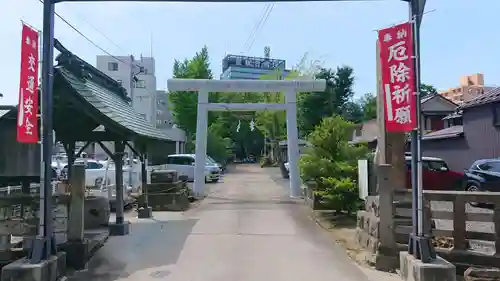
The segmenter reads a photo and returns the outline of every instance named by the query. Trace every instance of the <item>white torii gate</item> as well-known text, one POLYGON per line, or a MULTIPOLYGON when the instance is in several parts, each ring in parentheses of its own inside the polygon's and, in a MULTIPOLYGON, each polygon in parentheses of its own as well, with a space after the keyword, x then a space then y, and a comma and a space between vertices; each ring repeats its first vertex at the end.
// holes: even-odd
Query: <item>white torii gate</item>
POLYGON ((197 197, 201 197, 205 196, 205 177, 204 173, 207 147, 207 137, 208 111, 242 111, 271 110, 286 110, 287 130, 288 158, 290 164, 289 168, 290 176, 290 197, 301 197, 301 186, 298 168, 298 162, 299 152, 298 143, 297 108, 297 92, 325 91, 326 85, 326 80, 218 80, 196 79, 169 79, 167 83, 167 87, 169 91, 195 91, 198 93, 196 139, 195 154, 196 152, 195 167, 195 175, 193 191, 197 197), (285 92, 285 104, 251 103, 208 103, 209 92, 237 92, 241 93, 258 92, 285 92))

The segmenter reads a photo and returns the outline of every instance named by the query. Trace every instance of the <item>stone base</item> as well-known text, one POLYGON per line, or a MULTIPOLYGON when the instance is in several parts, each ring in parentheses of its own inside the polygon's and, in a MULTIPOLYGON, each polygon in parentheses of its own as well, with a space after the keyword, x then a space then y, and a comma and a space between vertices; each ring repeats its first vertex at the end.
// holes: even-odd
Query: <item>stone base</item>
POLYGON ((56 255, 52 256, 47 260, 39 262, 41 263, 32 264, 28 259, 24 258, 15 261, 3 267, 0 281, 55 281, 59 280, 66 275, 66 255, 64 252, 60 252, 56 255))
POLYGON ((403 280, 408 281, 456 281, 456 269, 454 265, 438 256, 437 258, 429 263, 423 263, 419 260, 415 259, 412 255, 407 252, 402 251, 400 254, 400 273, 403 280))
POLYGON ((66 263, 68 267, 76 270, 80 270, 85 269, 88 258, 89 247, 88 243, 85 239, 84 241, 69 241, 63 246, 63 250, 66 252, 67 256, 66 263))
POLYGON ((124 236, 129 235, 130 229, 130 222, 126 221, 121 224, 113 223, 109 223, 109 226, 110 236, 124 236))
POLYGON ((152 218, 152 208, 151 206, 148 206, 144 207, 140 207, 138 210, 138 218, 141 219, 152 218))
POLYGON ((378 253, 376 254, 375 255, 375 269, 381 271, 389 272, 393 272, 398 268, 399 264, 399 260, 397 256, 398 255, 386 255, 382 253, 378 253))
POLYGON ((464 280, 467 281, 499 281, 500 279, 500 269, 496 268, 478 268, 470 267, 465 271, 464 276, 464 280))

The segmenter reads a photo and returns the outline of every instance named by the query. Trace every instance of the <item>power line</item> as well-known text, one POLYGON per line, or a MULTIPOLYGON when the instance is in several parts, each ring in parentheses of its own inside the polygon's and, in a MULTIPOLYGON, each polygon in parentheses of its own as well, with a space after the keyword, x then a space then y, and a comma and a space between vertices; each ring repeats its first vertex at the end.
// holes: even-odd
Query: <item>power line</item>
POLYGON ((256 23, 251 33, 247 39, 244 46, 245 50, 248 51, 250 50, 254 43, 258 34, 264 25, 268 18, 274 7, 275 3, 269 3, 271 4, 266 4, 266 5, 263 10, 260 18, 256 23))
POLYGON ((106 39, 112 44, 123 52, 126 53, 126 51, 117 44, 110 38, 106 35, 98 28, 90 22, 84 18, 81 14, 75 12, 75 13, 79 19, 86 23, 89 26, 97 32, 103 37, 106 39))
MULTIPOLYGON (((113 55, 100 46, 84 34, 77 28, 72 24, 66 20, 66 19, 56 12, 53 13, 62 21, 77 33, 85 39, 94 46, 106 54, 110 56, 116 60, 132 67, 139 67, 138 65, 134 65, 125 61, 113 55)), ((44 3, 43 0, 39 0, 39 2, 44 3)))
POLYGON ((261 23, 266 13, 270 6, 270 4, 266 4, 261 13, 259 20, 255 22, 254 26, 249 36, 245 42, 244 46, 245 50, 246 48, 251 40, 251 39, 258 27, 261 23))
POLYGON ((247 48, 248 52, 251 49, 256 39, 258 34, 262 29, 267 21, 275 5, 275 3, 272 3, 267 11, 264 18, 259 26, 258 31, 257 29, 255 35, 247 48))

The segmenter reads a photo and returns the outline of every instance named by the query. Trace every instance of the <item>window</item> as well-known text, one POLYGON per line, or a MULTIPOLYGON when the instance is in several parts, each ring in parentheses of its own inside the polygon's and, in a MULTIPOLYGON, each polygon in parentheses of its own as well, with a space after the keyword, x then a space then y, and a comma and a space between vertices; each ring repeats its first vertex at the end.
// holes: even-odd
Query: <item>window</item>
POLYGON ((493 107, 493 125, 496 126, 500 126, 500 104, 494 104, 493 107))
POLYGON ((194 163, 194 159, 193 159, 189 157, 169 157, 167 162, 168 164, 179 165, 191 165, 194 163))
POLYGON ((355 132, 356 137, 358 137, 362 136, 362 130, 360 129, 356 129, 355 132))
POLYGON ((429 169, 435 171, 447 171, 448 169, 448 168, 447 164, 443 161, 424 161, 428 163, 427 164, 429 169))
POLYGON ((108 70, 111 71, 118 71, 118 63, 116 62, 108 62, 108 70))
POLYGON ((87 169, 99 169, 103 168, 103 165, 99 163, 91 162, 87 162, 86 170, 87 169))
POLYGON ((134 88, 146 88, 145 81, 143 80, 136 80, 134 83, 134 88))
POLYGON ((484 171, 500 172, 500 162, 498 161, 492 161, 490 162, 483 163, 479 165, 478 164, 478 168, 484 171))

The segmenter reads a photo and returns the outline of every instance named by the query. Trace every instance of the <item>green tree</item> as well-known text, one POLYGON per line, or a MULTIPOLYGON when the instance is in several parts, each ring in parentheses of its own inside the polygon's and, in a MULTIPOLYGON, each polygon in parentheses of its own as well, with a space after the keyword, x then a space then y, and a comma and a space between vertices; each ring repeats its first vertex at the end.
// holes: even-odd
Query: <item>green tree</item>
MULTIPOLYGON (((169 99, 172 105, 171 109, 177 125, 186 132, 191 137, 196 132, 197 112, 197 93, 181 92, 169 92, 169 99)), ((210 69, 208 50, 205 45, 193 58, 182 61, 175 60, 173 67, 173 77, 176 78, 205 79, 213 79, 213 75, 210 69)))
MULTIPOLYGON (((286 128, 286 112, 282 111, 269 111, 265 110, 265 111, 256 112, 256 120, 257 128, 261 131, 263 136, 267 138, 271 141, 268 145, 268 155, 272 162, 276 162, 278 158, 279 141, 286 139, 287 135, 286 128)), ((261 93, 259 96, 260 102, 267 103, 274 103, 281 104, 285 102, 284 93, 261 93)), ((261 77, 262 80, 283 80, 281 79, 290 80, 296 78, 295 73, 284 78, 282 71, 278 70, 275 72, 261 77)))
POLYGON ((357 102, 359 104, 362 111, 362 120, 360 121, 366 121, 374 119, 377 117, 377 100, 376 96, 371 93, 366 93, 365 95, 360 98, 357 102))
POLYGON ((343 111, 342 115, 346 120, 354 123, 358 123, 363 121, 364 117, 363 106, 359 102, 353 101, 349 101, 345 103, 343 107, 343 111))
POLYGON ((353 146, 348 143, 348 139, 351 132, 352 123, 345 120, 340 116, 337 116, 324 118, 321 122, 310 135, 308 140, 312 145, 307 154, 303 155, 300 160, 300 170, 302 179, 307 182, 315 182, 314 192, 325 206, 340 212, 345 211, 351 213, 356 209, 358 200, 357 173, 357 160, 366 154, 366 147, 360 146, 353 146))
POLYGON ((426 84, 422 83, 420 87, 420 93, 422 97, 425 97, 429 95, 433 95, 438 94, 438 92, 436 88, 435 88, 431 85, 426 84))
MULTIPOLYGON (((326 80, 326 91, 301 94, 298 102, 299 108, 299 127, 301 135, 305 136, 312 132, 315 126, 319 125, 323 118, 335 115, 348 115, 344 107, 352 98, 354 94, 353 88, 354 80, 353 69, 348 66, 342 66, 335 69, 320 68, 315 74, 313 78, 326 80)), ((356 111, 351 105, 350 109, 356 111)))

